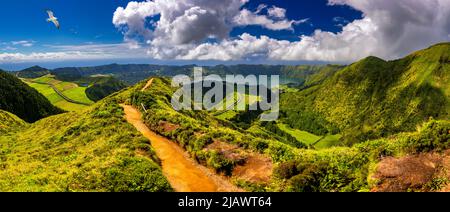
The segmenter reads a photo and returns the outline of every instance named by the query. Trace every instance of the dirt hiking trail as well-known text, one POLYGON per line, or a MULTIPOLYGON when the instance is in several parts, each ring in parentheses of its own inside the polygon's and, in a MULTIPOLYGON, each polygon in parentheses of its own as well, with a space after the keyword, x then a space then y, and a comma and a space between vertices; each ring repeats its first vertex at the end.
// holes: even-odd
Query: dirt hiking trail
POLYGON ((167 178, 174 189, 178 192, 227 192, 242 191, 230 183, 223 177, 216 174, 212 171, 198 164, 192 159, 187 154, 184 150, 175 143, 151 131, 144 123, 140 111, 131 106, 125 105, 121 105, 125 111, 125 117, 128 122, 135 126, 137 130, 141 132, 145 137, 149 139, 158 156, 162 162, 162 169, 164 174, 167 178))

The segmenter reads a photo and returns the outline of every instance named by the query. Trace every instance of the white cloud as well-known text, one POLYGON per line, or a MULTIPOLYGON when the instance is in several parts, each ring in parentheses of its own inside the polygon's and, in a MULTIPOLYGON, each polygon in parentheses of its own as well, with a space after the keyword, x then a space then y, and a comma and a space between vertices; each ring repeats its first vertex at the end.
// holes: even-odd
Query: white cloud
POLYGON ((446 0, 329 0, 329 5, 347 5, 363 13, 363 18, 350 22, 336 19, 343 27, 341 32, 336 33, 319 30, 308 36, 300 36, 300 41, 286 41, 274 39, 267 36, 258 37, 245 33, 235 38, 229 38, 230 31, 235 27, 241 26, 256 25, 273 30, 291 30, 294 24, 307 21, 294 21, 286 18, 286 10, 273 6, 261 5, 253 12, 245 8, 246 0, 213 1, 209 0, 156 0, 141 2, 130 2, 126 8, 119 7, 114 14, 113 23, 124 32, 125 40, 129 42, 133 41, 138 45, 145 43, 148 55, 157 59, 212 60, 238 60, 256 58, 264 58, 272 60, 311 60, 348 62, 357 60, 370 55, 378 56, 387 59, 396 58, 438 42, 448 41, 450 32, 450 1, 446 0), (148 27, 148 19, 159 17, 153 21, 152 27, 148 27), (267 15, 263 14, 267 9, 267 15))
MULTIPOLYGON (((364 45, 364 49, 370 49, 370 53, 379 56, 390 59, 404 55, 412 51, 417 50, 438 42, 448 41, 445 35, 450 34, 450 1, 446 0, 394 0, 329 0, 329 5, 347 5, 362 12, 364 17, 363 20, 370 20, 370 26, 378 28, 375 32, 366 37, 368 44, 364 45)), ((353 46, 353 51, 358 51, 357 46, 353 46)), ((347 25, 354 25, 354 22, 347 25)))
POLYGON ((269 6, 265 4, 261 4, 257 7, 256 12, 258 14, 262 12, 262 11, 268 7, 269 6))
POLYGON ((200 0, 153 0, 155 1, 133 2, 128 3, 126 8, 120 7, 115 11, 113 19, 113 24, 124 32, 126 40, 134 39, 137 40, 143 39, 154 45, 158 45, 161 43, 175 45, 181 45, 193 43, 201 43, 209 38, 213 38, 221 40, 228 39, 229 34, 234 27, 239 26, 257 25, 272 30, 292 30, 292 25, 301 22, 292 20, 283 19, 275 20, 268 16, 259 13, 267 6, 261 4, 255 13, 242 8, 249 0, 232 0, 222 1, 200 0), (159 20, 154 20, 153 27, 147 27, 149 19, 155 18, 159 15, 159 20))
POLYGON ((298 24, 306 22, 309 19, 298 20, 300 21, 290 20, 284 19, 286 15, 282 12, 273 12, 273 10, 271 15, 270 13, 272 8, 268 10, 269 12, 269 16, 259 14, 256 12, 252 12, 246 9, 241 10, 239 15, 234 17, 234 23, 238 26, 243 26, 258 25, 271 30, 293 30, 292 26, 298 24), (270 17, 275 17, 283 20, 274 20, 270 17))
POLYGON ((1 49, 3 51, 12 51, 17 50, 17 48, 9 46, 7 46, 1 49))
POLYGON ((146 54, 146 50, 141 48, 137 49, 126 42, 122 44, 96 44, 74 45, 46 45, 48 52, 17 53, 0 53, 0 64, 18 63, 27 62, 46 62, 63 61, 86 60, 112 59, 135 58, 142 58, 146 54))
POLYGON ((20 41, 12 41, 11 44, 15 46, 18 46, 19 45, 23 47, 32 47, 34 45, 35 41, 31 40, 22 40, 20 41))
POLYGON ((272 6, 272 7, 268 9, 268 12, 269 16, 278 18, 282 18, 282 19, 286 17, 286 9, 274 6, 272 6))

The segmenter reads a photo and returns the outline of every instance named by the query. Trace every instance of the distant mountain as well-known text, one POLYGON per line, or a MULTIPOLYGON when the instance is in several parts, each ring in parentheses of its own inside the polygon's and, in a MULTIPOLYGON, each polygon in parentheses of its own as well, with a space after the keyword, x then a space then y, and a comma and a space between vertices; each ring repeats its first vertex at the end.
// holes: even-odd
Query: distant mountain
MULTIPOLYGON (((51 73, 56 76, 59 80, 66 81, 74 81, 84 77, 96 75, 110 75, 129 84, 135 84, 140 81, 152 77, 159 77, 163 76, 168 77, 181 74, 188 75, 192 75, 195 65, 177 66, 138 64, 129 64, 127 65, 112 64, 108 65, 91 67, 74 67, 60 68, 52 70, 51 73)), ((204 67, 204 74, 216 74, 222 76, 231 74, 252 75, 280 75, 282 79, 289 79, 294 82, 301 84, 305 81, 306 77, 319 71, 324 69, 333 70, 337 70, 342 68, 342 66, 323 65, 315 66, 304 65, 300 66, 266 65, 231 65, 229 66, 221 65, 204 67)))
POLYGON ((51 73, 50 72, 48 69, 43 68, 39 66, 34 66, 29 68, 16 72, 16 76, 22 78, 32 78, 30 79, 38 78, 44 76, 51 73))
POLYGON ((28 122, 34 122, 40 119, 48 116, 57 114, 63 112, 62 110, 54 106, 41 94, 34 89, 30 87, 26 84, 16 77, 12 75, 0 70, 0 109, 7 111, 16 115, 22 119, 28 122))
POLYGON ((414 131, 416 127, 431 118, 449 120, 450 114, 450 42, 436 45, 424 50, 416 52, 402 59, 391 61, 387 61, 374 57, 369 57, 353 64, 333 74, 317 85, 296 93, 286 93, 281 96, 281 106, 284 120, 292 127, 318 134, 336 133, 340 132, 344 133, 344 138, 350 142, 363 141, 369 139, 388 136, 398 132, 409 131, 414 131))
POLYGON ((149 77, 154 76, 173 76, 179 74, 191 74, 193 66, 162 66, 158 65, 138 64, 121 65, 117 64, 112 64, 108 65, 89 67, 72 67, 60 68, 52 70, 51 73, 57 77, 57 79, 64 81, 75 81, 83 77, 87 77, 95 75, 111 75, 129 84, 134 84, 149 77))

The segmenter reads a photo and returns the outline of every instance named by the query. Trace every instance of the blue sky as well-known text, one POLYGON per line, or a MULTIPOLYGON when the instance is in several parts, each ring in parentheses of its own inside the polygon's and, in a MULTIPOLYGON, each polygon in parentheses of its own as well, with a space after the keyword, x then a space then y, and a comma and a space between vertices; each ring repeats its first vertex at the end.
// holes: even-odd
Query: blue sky
MULTIPOLYGON (((238 7, 230 12, 234 15, 217 20, 226 19, 223 28, 226 35, 211 32, 211 22, 202 19, 202 12, 196 13, 194 6, 202 9, 213 10, 215 14, 222 12, 219 7, 215 8, 201 1, 189 0, 176 0, 189 3, 185 10, 191 9, 195 15, 201 14, 199 20, 192 22, 186 22, 186 26, 180 27, 175 24, 186 17, 181 15, 174 17, 169 16, 171 9, 163 10, 161 6, 150 4, 138 6, 154 11, 142 17, 147 31, 142 32, 135 17, 138 12, 124 0, 2 0, 0 16, 1 20, 0 27, 0 68, 9 69, 18 69, 34 64, 51 67, 87 65, 95 65, 114 62, 123 63, 199 64, 266 63, 284 63, 291 64, 320 62, 350 62, 359 55, 352 49, 348 50, 347 46, 337 46, 333 43, 368 43, 361 37, 383 23, 372 17, 369 9, 357 5, 351 0, 252 0, 242 3, 238 0, 233 0, 238 7), (46 22, 46 9, 52 9, 62 25, 58 31, 51 23, 46 22), (152 23, 158 22, 163 15, 170 23, 157 29, 152 23), (186 30, 201 30, 190 37, 183 37, 185 33, 172 34, 186 30), (271 8, 285 9, 281 16, 270 15, 271 8), (247 16, 234 23, 228 23, 247 11, 247 16), (176 30, 167 34, 160 34, 165 29, 176 30), (347 51, 345 55, 339 55, 334 51, 347 51), (122 13, 114 13, 120 7, 124 8, 122 13), (241 54, 232 51, 242 48, 241 54), (354 42, 348 38, 358 37, 354 42), (118 21, 112 22, 116 15, 118 21), (308 55, 302 52, 314 52, 308 55), (257 8, 264 8, 258 13, 257 8), (182 36, 179 40, 171 39, 182 36), (279 51, 288 48, 287 52, 279 51), (347 24, 349 29, 343 30, 347 24), (283 29, 273 29, 279 26, 283 29), (173 40, 167 43, 163 40, 173 40)), ((380 56, 400 54, 410 49, 399 48, 408 45, 403 43, 398 49, 391 52, 381 52, 375 45, 361 54, 372 54, 380 56)), ((445 31, 434 38, 426 41, 423 45, 437 41, 445 41, 445 31)), ((395 18, 395 12, 381 3, 378 9, 393 13, 391 18, 395 18)), ((164 0, 157 0, 160 5, 165 5, 164 0)), ((375 37, 369 41, 385 39, 375 37)), ((389 36, 381 32, 379 36, 389 36)), ((371 2, 375 0, 360 0, 371 2)), ((410 4, 403 0, 399 1, 410 4)), ((440 0, 432 1, 445 2, 440 0)))
MULTIPOLYGON (((123 0, 8 0, 2 0, 1 4, 3 9, 0 15, 1 20, 15 20, 13 21, 5 21, 0 23, 1 42, 13 41, 32 40, 38 42, 31 48, 23 48, 19 50, 22 52, 27 52, 46 48, 41 45, 48 44, 70 44, 70 45, 94 42, 99 43, 117 43, 123 41, 123 36, 112 23, 113 12, 120 6, 125 7, 129 1, 123 0), (62 26, 61 30, 57 30, 50 24, 45 21, 47 17, 45 10, 50 8, 60 20, 62 26)), ((255 0, 248 3, 248 8, 255 8, 261 4, 276 5, 285 8, 296 8, 287 11, 288 18, 297 19, 310 18, 311 25, 301 25, 295 26, 295 32, 289 31, 276 31, 266 30, 261 27, 253 26, 236 28, 230 35, 237 36, 244 32, 248 32, 254 35, 269 35, 276 38, 294 40, 298 39, 299 34, 310 34, 317 28, 336 32, 341 29, 333 20, 334 17, 342 17, 350 21, 360 17, 362 13, 344 6, 336 7, 327 6, 327 0, 255 0)))

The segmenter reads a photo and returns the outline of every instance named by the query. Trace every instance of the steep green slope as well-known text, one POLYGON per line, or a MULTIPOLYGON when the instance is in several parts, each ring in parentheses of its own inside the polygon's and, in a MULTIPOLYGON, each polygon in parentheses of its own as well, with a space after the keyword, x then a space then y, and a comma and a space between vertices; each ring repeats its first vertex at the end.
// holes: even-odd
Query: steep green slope
POLYGON ((17 131, 21 129, 26 126, 27 126, 27 123, 16 116, 8 112, 1 110, 0 111, 0 136, 4 134, 17 131))
MULTIPOLYGON (((274 171, 277 181, 273 189, 279 191, 312 192, 337 192, 342 191, 346 192, 365 191, 369 191, 378 185, 379 182, 372 177, 380 162, 385 158, 401 158, 407 155, 421 155, 429 153, 433 153, 437 155, 445 155, 444 152, 450 148, 450 121, 431 121, 424 124, 418 131, 410 133, 401 133, 386 139, 381 139, 369 141, 349 147, 338 147, 318 151, 316 150, 303 150, 296 154, 296 159, 280 163, 274 171)), ((443 179, 438 175, 432 175, 425 179, 421 179, 421 184, 411 184, 400 190, 393 191, 438 191, 443 187, 450 183, 449 179, 443 179)), ((418 162, 412 162, 406 166, 417 168, 418 162)), ((437 166, 435 171, 441 171, 442 167, 437 166)), ((386 170, 386 172, 396 172, 396 169, 386 170)), ((429 161, 420 161, 424 163, 429 165, 429 161)))
POLYGON ((127 87, 124 83, 112 77, 102 77, 95 81, 91 86, 86 89, 86 93, 87 97, 93 101, 98 101, 104 98, 113 93, 121 90, 127 87))
POLYGON ((34 122, 42 118, 52 115, 57 114, 62 112, 61 109, 57 108, 50 103, 45 97, 34 89, 30 87, 19 79, 14 76, 0 70, 0 109, 10 112, 16 115, 22 119, 28 122, 34 122))
POLYGON ((337 72, 322 83, 297 93, 287 93, 281 96, 281 107, 283 111, 284 121, 292 127, 323 135, 342 131, 346 140, 352 142, 381 137, 404 131, 412 131, 419 125, 431 117, 438 119, 448 119, 450 115, 450 43, 444 43, 422 50, 402 59, 387 62, 375 57, 370 57, 349 66, 337 72))
POLYGON ((32 79, 37 78, 50 74, 50 71, 47 69, 38 66, 34 66, 17 72, 16 75, 17 77, 22 78, 27 78, 32 79))
POLYGON ((233 171, 234 167, 243 162, 242 158, 246 154, 237 154, 230 158, 222 151, 206 148, 211 144, 215 142, 224 143, 227 145, 235 145, 244 151, 256 153, 263 153, 270 157, 276 162, 291 157, 293 154, 285 153, 291 151, 294 147, 287 145, 281 140, 277 140, 276 136, 264 131, 262 127, 256 126, 246 130, 235 126, 230 122, 219 120, 207 111, 191 111, 185 110, 179 111, 175 111, 170 102, 173 94, 176 89, 171 86, 170 82, 166 79, 155 78, 150 90, 140 91, 146 82, 139 83, 134 87, 129 89, 129 95, 120 94, 123 99, 131 103, 141 110, 145 115, 144 119, 146 124, 154 131, 177 142, 189 152, 197 161, 215 169, 215 170, 224 172, 228 174, 233 171), (142 106, 146 108, 146 113, 143 109, 142 106))
POLYGON ((333 74, 337 71, 345 67, 346 66, 332 65, 301 65, 297 66, 288 66, 284 67, 281 71, 281 75, 286 77, 300 79, 302 80, 301 87, 305 87, 304 88, 319 84, 328 77, 333 74))
MULTIPOLYGON (((155 78, 150 89, 142 91, 145 82, 140 83, 124 92, 119 94, 118 98, 133 104, 143 111, 145 123, 153 130, 184 147, 189 154, 200 163, 227 174, 234 173, 233 170, 240 165, 245 164, 245 157, 235 152, 231 158, 229 152, 211 147, 221 143, 225 146, 230 145, 235 146, 234 150, 242 149, 248 152, 257 152, 270 156, 275 165, 272 178, 269 183, 260 184, 237 180, 238 184, 250 190, 265 191, 300 191, 304 192, 331 191, 368 191, 377 185, 370 177, 381 160, 387 157, 400 157, 410 154, 418 154, 432 152, 444 152, 450 148, 450 122, 443 120, 431 120, 420 126, 416 132, 402 133, 387 138, 369 141, 349 147, 335 147, 311 149, 297 148, 285 141, 279 136, 283 133, 268 131, 263 125, 271 123, 256 123, 247 129, 242 129, 229 122, 218 120, 208 113, 200 111, 175 111, 169 103, 174 90, 168 80, 155 78)), ((428 190, 425 186, 416 190, 428 190)))
POLYGON ((112 98, 103 101, 82 112, 74 112, 50 117, 39 121, 22 130, 4 135, 0 135, 0 191, 172 191, 158 164, 159 162, 148 140, 143 137, 135 128, 126 122, 122 108, 112 98))

